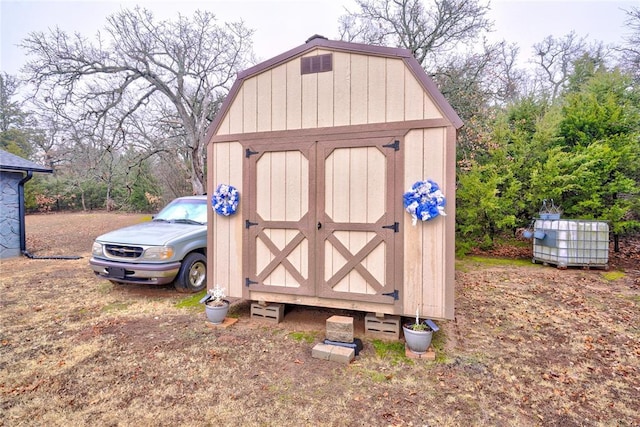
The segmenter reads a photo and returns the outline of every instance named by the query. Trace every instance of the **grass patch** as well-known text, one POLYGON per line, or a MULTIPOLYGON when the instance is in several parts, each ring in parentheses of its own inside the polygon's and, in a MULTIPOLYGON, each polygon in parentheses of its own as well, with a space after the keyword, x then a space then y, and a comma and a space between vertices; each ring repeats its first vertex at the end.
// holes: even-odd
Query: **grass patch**
POLYGON ((133 304, 133 302, 114 302, 104 306, 102 309, 103 312, 110 312, 126 310, 127 308, 133 304))
POLYGON ((390 359, 391 363, 395 365, 401 362, 406 361, 405 350, 405 346, 404 342, 400 341, 387 341, 375 339, 371 342, 373 346, 378 357, 386 359, 390 359))
POLYGON ((608 281, 615 281, 621 279, 625 277, 625 273, 621 271, 612 271, 608 272, 603 272, 602 275, 603 278, 608 281))
POLYGON ((536 264, 532 263, 531 260, 520 259, 500 258, 487 257, 475 256, 468 256, 470 257, 465 257, 463 261, 471 262, 484 265, 491 266, 535 266, 536 264))
POLYGON ((456 258, 455 263, 455 270, 461 272, 466 273, 470 271, 470 267, 469 263, 465 263, 462 259, 456 258))
POLYGON ((627 298, 629 299, 637 304, 640 304, 640 295, 634 295, 636 296, 631 296, 627 298))
POLYGON ((101 281, 98 287, 98 292, 101 294, 105 295, 110 293, 114 288, 114 284, 108 281, 101 281))
MULTIPOLYGON (((400 363, 409 361, 405 354, 405 343, 402 341, 386 341, 375 339, 371 342, 378 357, 390 360, 392 365, 396 365, 400 363)), ((446 335, 442 327, 438 332, 434 333, 432 339, 431 346, 434 350, 436 354, 435 363, 447 363, 449 359, 445 351, 446 335)))
POLYGON ((309 344, 313 343, 316 339, 316 333, 310 332, 292 332, 287 335, 290 337, 294 340, 299 342, 303 342, 307 344, 309 344))
POLYGON ((200 292, 193 294, 178 301, 175 305, 178 308, 189 309, 202 308, 203 304, 199 302, 206 294, 207 290, 205 289, 200 292))
POLYGON ((393 378, 393 375, 380 372, 370 369, 360 368, 359 370, 363 375, 367 377, 372 381, 376 383, 381 383, 389 381, 393 378))
POLYGON ((436 354, 435 363, 447 363, 449 359, 445 351, 446 335, 442 327, 438 332, 434 333, 431 344, 436 354))

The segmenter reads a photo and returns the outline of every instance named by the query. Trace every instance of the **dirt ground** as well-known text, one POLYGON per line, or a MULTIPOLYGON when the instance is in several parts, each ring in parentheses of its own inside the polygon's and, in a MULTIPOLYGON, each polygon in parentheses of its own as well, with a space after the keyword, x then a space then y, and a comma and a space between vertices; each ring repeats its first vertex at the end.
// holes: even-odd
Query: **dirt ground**
MULTIPOLYGON (((27 215, 27 248, 35 255, 81 255, 79 260, 9 259, 0 263, 0 426, 45 425, 89 425, 112 426, 200 425, 457 426, 640 426, 640 267, 631 261, 615 263, 610 270, 557 269, 521 261, 473 257, 456 262, 456 320, 437 322, 442 329, 434 336, 438 360, 430 362, 405 359, 402 341, 384 342, 365 338, 362 327, 364 313, 288 306, 284 321, 277 325, 250 319, 249 302, 236 302, 229 313, 239 321, 225 330, 208 327, 202 306, 183 304, 189 298, 168 287, 119 286, 95 278, 87 265, 92 239, 100 233, 142 220, 142 216, 103 213, 27 215), (333 314, 348 314, 356 318, 356 334, 365 344, 355 361, 347 365, 311 358, 311 348, 323 339, 325 320, 333 314)), ((639 249, 627 246, 627 254, 639 249)))

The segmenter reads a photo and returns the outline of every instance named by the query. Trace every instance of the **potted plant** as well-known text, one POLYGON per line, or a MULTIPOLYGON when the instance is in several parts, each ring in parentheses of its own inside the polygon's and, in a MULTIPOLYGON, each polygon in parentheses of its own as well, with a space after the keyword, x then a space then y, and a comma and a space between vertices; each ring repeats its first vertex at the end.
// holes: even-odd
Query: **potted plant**
POLYGON ((440 330, 433 322, 426 318, 423 322, 420 322, 419 316, 419 312, 417 309, 415 321, 414 323, 407 323, 403 325, 403 330, 406 343, 410 351, 417 354, 423 354, 427 352, 432 340, 433 332, 440 330))
POLYGON ((214 288, 209 289, 207 295, 200 300, 200 303, 204 303, 207 317, 209 321, 215 324, 220 324, 224 322, 229 308, 229 301, 225 299, 225 293, 223 288, 216 284, 214 288))

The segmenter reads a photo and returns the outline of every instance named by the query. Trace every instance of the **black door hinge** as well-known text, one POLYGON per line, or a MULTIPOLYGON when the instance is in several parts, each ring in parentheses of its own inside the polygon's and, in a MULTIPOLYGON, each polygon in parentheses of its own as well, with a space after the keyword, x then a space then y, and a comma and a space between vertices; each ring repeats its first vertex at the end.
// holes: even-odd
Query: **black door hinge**
POLYGON ((256 284, 259 282, 255 281, 250 280, 247 276, 245 279, 245 286, 248 287, 252 284, 256 284))
POLYGON ((392 292, 388 293, 384 293, 381 295, 385 296, 388 296, 393 297, 394 300, 399 300, 399 292, 397 289, 392 292))
POLYGON ((252 155, 259 154, 259 152, 250 150, 249 148, 246 148, 245 153, 245 157, 248 158, 252 155))
POLYGON ((396 140, 392 143, 391 143, 381 146, 384 148, 393 148, 395 152, 396 151, 399 151, 400 147, 400 141, 398 140, 396 140))
POLYGON ((392 229, 395 233, 399 232, 399 224, 398 222, 394 222, 392 225, 382 226, 382 228, 387 229, 392 229))
POLYGON ((245 223, 245 228, 249 229, 252 226, 258 225, 258 223, 251 222, 248 220, 246 220, 245 223))

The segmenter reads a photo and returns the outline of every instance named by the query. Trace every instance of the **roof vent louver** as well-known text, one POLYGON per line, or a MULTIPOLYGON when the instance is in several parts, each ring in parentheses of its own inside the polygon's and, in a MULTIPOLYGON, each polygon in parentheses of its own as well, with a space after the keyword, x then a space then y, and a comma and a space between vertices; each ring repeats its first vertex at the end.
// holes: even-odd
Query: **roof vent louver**
POLYGON ((305 57, 301 58, 301 74, 308 74, 325 72, 332 71, 332 54, 324 54, 322 55, 313 56, 305 57))

